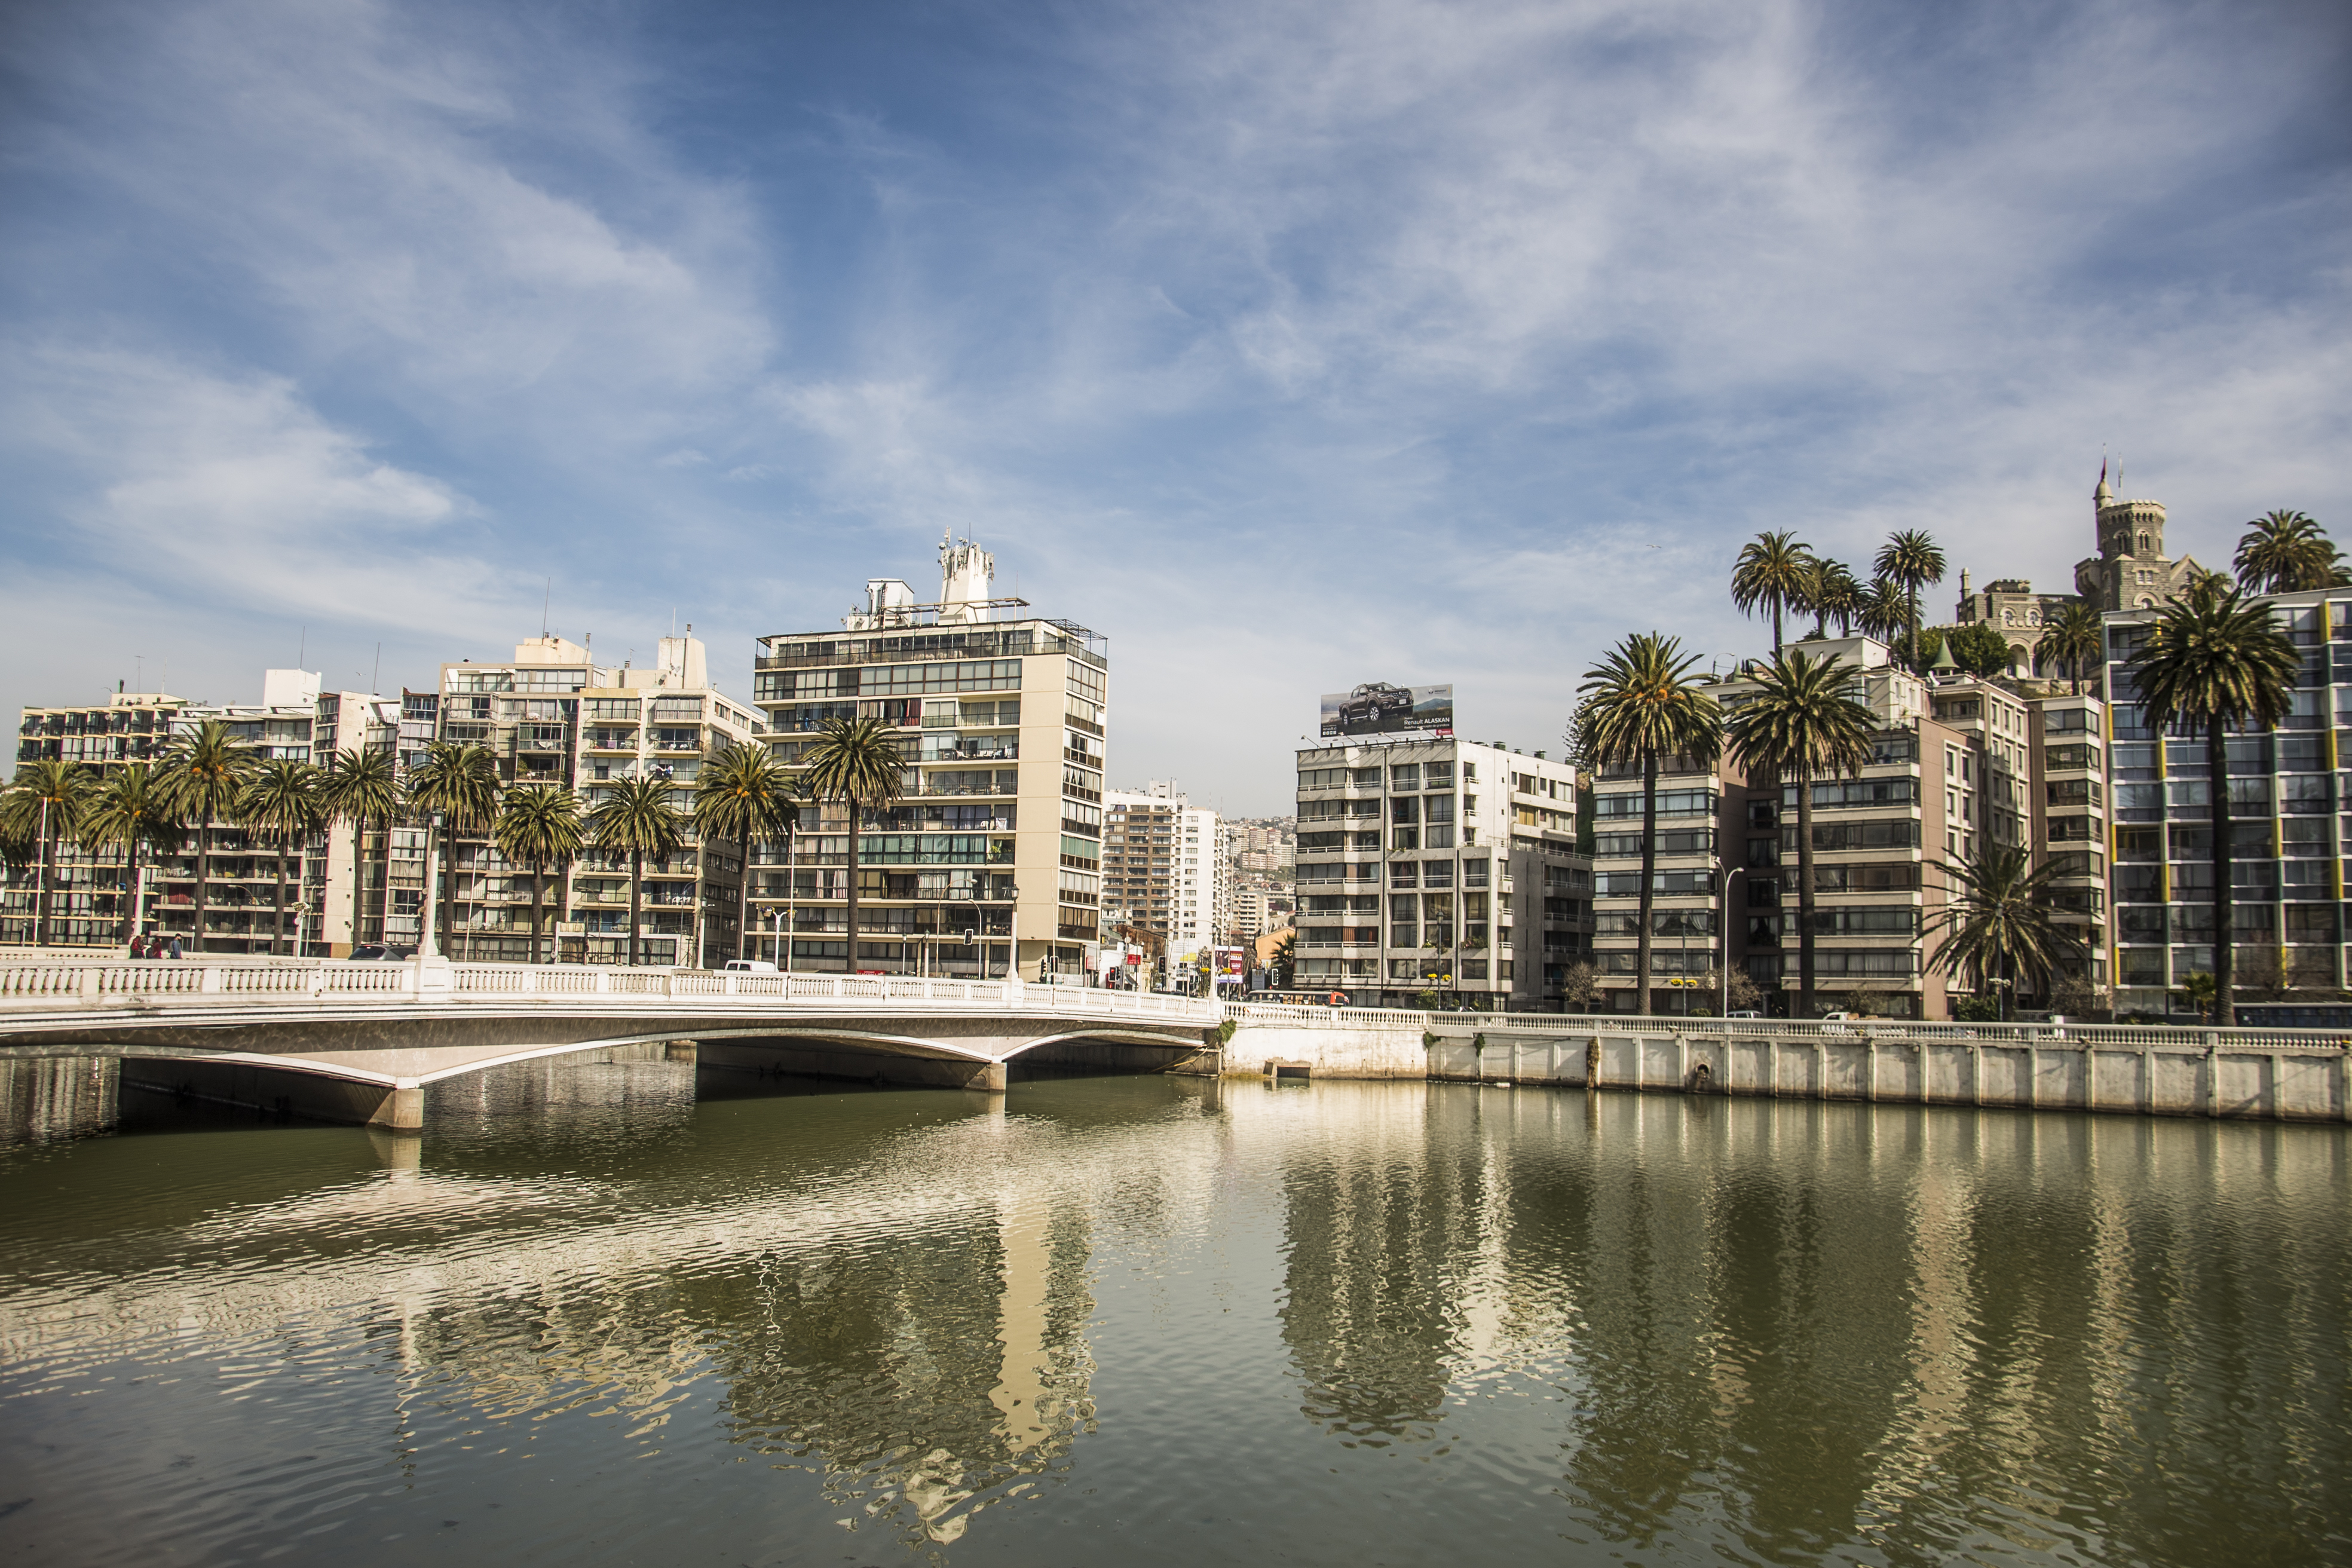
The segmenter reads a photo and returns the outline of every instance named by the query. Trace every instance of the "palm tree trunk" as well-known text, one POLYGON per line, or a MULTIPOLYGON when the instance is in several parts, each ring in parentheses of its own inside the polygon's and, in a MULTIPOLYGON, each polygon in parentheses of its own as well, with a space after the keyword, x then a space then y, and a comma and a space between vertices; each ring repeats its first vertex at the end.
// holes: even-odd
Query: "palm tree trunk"
POLYGON ((543 862, 536 859, 532 862, 531 954, 530 962, 534 964, 541 963, 541 935, 542 928, 541 909, 543 894, 543 862))
POLYGON ((212 809, 208 806, 204 815, 197 848, 197 865, 193 950, 200 955, 205 951, 210 835, 214 819, 212 809))
POLYGON ((2231 852, 2226 743, 2223 720, 2217 715, 2208 721, 2207 748, 2211 806, 2211 846, 2216 946, 2214 976, 2216 984, 2214 1019, 2216 1027, 2234 1027, 2233 974, 2234 960, 2230 873, 2231 852))
POLYGON ((351 926, 349 946, 354 951, 362 940, 364 878, 364 818, 354 816, 353 865, 351 926))
POLYGON ((1815 879, 1811 829, 1811 780, 1809 770, 1800 768, 1796 777, 1799 836, 1799 890, 1800 1015, 1807 1020, 1816 1016, 1816 965, 1814 921, 1815 879))
POLYGON ((277 847, 276 864, 276 897, 271 954, 276 957, 284 940, 285 889, 288 841, 281 837, 277 847))
POLYGON ((1659 767, 1657 754, 1653 749, 1642 752, 1643 787, 1643 816, 1638 896, 1636 1015, 1648 1016, 1652 1010, 1652 979, 1651 971, 1654 893, 1656 792, 1659 767))
POLYGON ((440 948, 443 954, 454 962, 460 956, 454 952, 456 867, 455 858, 456 825, 453 818, 444 831, 444 895, 442 900, 440 948))
POLYGON ((140 842, 137 827, 134 824, 128 844, 129 883, 122 931, 119 940, 126 945, 136 933, 139 910, 140 868, 140 842))
POLYGON ((1777 659, 1782 649, 1782 601, 1776 595, 1773 601, 1773 650, 1777 659))
POLYGON ((748 823, 740 835, 739 874, 738 959, 748 959, 751 955, 751 933, 749 924, 749 891, 751 877, 750 847, 751 835, 748 823))
MULTIPOLYGON (((846 900, 846 960, 845 973, 855 973, 857 970, 858 879, 859 852, 858 839, 859 812, 858 803, 852 799, 849 803, 846 900)), ((1019 963, 1016 942, 1013 949, 1010 965, 1013 977, 1018 978, 1019 963)))
POLYGON ((38 886, 37 890, 35 914, 35 945, 39 948, 48 946, 49 911, 55 872, 54 837, 45 832, 37 848, 38 886))
POLYGON ((628 953, 625 963, 635 967, 640 961, 641 885, 643 856, 642 850, 633 850, 631 856, 631 894, 628 953))

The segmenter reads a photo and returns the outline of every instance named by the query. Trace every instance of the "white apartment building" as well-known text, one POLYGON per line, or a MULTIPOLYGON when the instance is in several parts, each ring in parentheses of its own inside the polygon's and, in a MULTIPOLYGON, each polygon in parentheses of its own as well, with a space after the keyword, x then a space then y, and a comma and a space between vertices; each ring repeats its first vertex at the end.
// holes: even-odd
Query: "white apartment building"
POLYGON ((1108 790, 1104 802, 1108 826, 1117 830, 1107 837, 1104 863, 1104 909, 1108 924, 1128 923, 1165 933, 1171 963, 1214 945, 1229 922, 1230 881, 1221 852, 1222 834, 1218 813, 1193 806, 1173 781, 1152 780, 1139 791, 1108 790))

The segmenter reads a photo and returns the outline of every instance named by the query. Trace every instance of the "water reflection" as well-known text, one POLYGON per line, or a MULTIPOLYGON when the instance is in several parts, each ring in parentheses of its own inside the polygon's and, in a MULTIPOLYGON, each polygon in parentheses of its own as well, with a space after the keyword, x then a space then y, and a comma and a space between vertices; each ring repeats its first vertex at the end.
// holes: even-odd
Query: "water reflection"
POLYGON ((422 1531, 458 1557, 803 1556, 1028 1562, 1118 1535, 1123 1556, 1514 1560, 1543 1551, 1660 1559, 2221 1563, 2344 1556, 2352 1456, 2347 1142, 2340 1130, 1378 1084, 1271 1090, 1145 1080, 1043 1081, 1002 1096, 843 1089, 721 1100, 688 1063, 520 1064, 435 1089, 426 1138, 216 1122, 165 1134, 112 1125, 71 1072, 5 1080, 28 1133, 0 1157, 0 1457, 30 1501, 0 1531, 67 1561, 257 1555, 323 1530, 339 1564, 408 1558, 422 1531))

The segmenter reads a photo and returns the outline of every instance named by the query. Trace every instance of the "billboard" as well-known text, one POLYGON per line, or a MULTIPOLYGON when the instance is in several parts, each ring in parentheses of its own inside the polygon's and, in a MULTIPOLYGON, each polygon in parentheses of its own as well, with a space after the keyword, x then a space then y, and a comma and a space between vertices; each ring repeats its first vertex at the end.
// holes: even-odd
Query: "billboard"
POLYGON ((1320 735, 1325 738, 1423 731, 1451 734, 1454 721, 1452 685, 1404 687, 1376 681, 1359 685, 1348 693, 1325 693, 1321 699, 1320 735))

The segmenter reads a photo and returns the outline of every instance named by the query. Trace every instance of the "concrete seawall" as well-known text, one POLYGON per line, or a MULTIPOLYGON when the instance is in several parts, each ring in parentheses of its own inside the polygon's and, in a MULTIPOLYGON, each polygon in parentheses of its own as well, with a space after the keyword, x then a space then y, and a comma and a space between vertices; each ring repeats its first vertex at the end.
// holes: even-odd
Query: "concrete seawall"
POLYGON ((1895 1023, 1832 1026, 1777 1024, 1747 1026, 1625 1019, 1355 1013, 1236 1007, 1237 1027, 1223 1056, 1225 1073, 1262 1076, 1279 1065, 1290 1077, 1444 1081, 2324 1122, 2352 1121, 2352 1057, 2336 1040, 2248 1031, 2003 1026, 1921 1028, 1895 1023))

